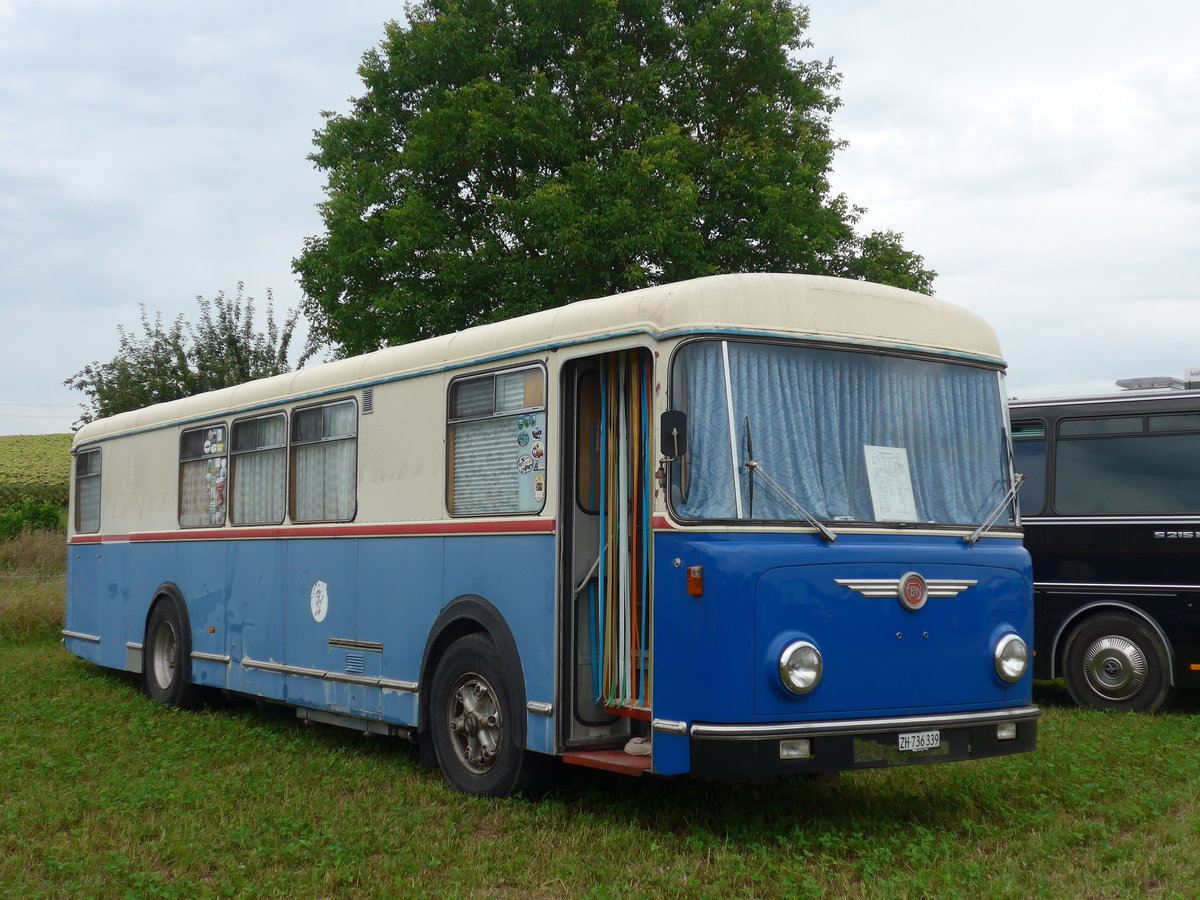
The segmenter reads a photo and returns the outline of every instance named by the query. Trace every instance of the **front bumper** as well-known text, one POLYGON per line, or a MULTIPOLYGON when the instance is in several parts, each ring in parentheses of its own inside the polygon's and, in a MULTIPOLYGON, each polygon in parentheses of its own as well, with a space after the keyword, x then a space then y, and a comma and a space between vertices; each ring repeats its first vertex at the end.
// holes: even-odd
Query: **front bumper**
POLYGON ((690 734, 691 773, 700 776, 746 778, 935 763, 1010 755, 1035 749, 1038 720, 1042 712, 1032 705, 1021 708, 932 715, 756 725, 691 724, 690 734), (897 742, 901 733, 940 731, 940 746, 929 751, 899 751, 897 742), (797 741, 808 741, 809 755, 799 758, 785 758, 781 751, 786 741, 793 749, 797 741), (997 735, 998 725, 1015 724, 1016 736, 1002 740, 997 735))

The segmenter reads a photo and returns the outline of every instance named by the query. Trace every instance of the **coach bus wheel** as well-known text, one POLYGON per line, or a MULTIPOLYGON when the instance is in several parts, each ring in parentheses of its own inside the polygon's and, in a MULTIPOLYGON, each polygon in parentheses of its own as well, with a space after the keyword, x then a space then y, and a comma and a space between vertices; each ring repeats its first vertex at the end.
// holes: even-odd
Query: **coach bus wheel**
POLYGON ((1165 704, 1171 693, 1167 651, 1153 630, 1141 619, 1118 613, 1106 613, 1087 619, 1071 633, 1064 650, 1064 674, 1069 693, 1078 705, 1099 709, 1148 712, 1157 711, 1165 704))
POLYGON ((439 766, 450 785, 465 793, 487 796, 506 796, 520 792, 528 786, 532 768, 528 753, 515 742, 514 725, 518 712, 513 707, 507 680, 499 654, 493 642, 481 634, 470 634, 452 643, 438 664, 433 677, 430 699, 431 730, 439 766))
POLYGON ((182 626, 183 618, 175 601, 169 598, 162 598, 156 604, 148 620, 143 651, 143 675, 145 692, 148 697, 170 706, 185 707, 193 705, 197 692, 191 681, 190 636, 182 626))

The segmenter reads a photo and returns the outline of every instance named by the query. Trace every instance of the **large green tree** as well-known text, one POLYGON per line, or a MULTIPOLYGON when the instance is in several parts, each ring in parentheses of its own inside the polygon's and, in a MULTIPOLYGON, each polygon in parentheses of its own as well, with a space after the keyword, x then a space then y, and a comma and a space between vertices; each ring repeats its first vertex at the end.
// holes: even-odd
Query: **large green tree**
POLYGON ((288 354, 300 311, 287 312, 281 326, 275 323, 272 292, 267 289, 266 324, 264 331, 257 331, 254 324, 254 299, 244 295, 244 285, 239 282, 234 297, 219 291, 212 301, 197 295, 200 316, 193 324, 180 314, 169 327, 164 325, 160 312, 151 319, 144 306, 140 307, 143 335, 139 337, 118 324, 119 348, 115 358, 106 362, 94 361, 63 383, 88 396, 78 424, 130 410, 289 371, 291 367, 288 354))
POLYGON ((830 133, 839 77, 831 62, 805 60, 808 9, 786 0, 422 0, 409 7, 407 24, 389 23, 382 45, 366 53, 359 71, 366 89, 347 115, 328 115, 311 158, 327 177, 323 234, 310 238, 294 263, 316 339, 355 354, 593 296, 719 272, 778 271, 865 277, 927 292, 935 275, 892 231, 861 235, 854 229, 863 211, 832 191, 827 177, 840 144, 830 133))

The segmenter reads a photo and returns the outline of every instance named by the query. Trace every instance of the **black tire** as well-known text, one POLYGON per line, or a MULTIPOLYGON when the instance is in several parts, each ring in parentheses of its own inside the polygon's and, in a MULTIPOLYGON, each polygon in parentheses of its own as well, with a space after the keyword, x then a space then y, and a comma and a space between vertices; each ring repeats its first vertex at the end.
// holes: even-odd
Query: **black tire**
POLYGON ((185 708, 196 706, 200 691, 192 682, 191 651, 191 636, 184 624, 186 620, 175 598, 163 596, 156 602, 148 620, 143 648, 143 685, 147 696, 168 706, 185 708))
POLYGON ((515 709, 508 677, 495 644, 484 634, 470 634, 452 643, 436 666, 429 695, 432 738, 439 766, 450 785, 463 793, 493 797, 509 796, 530 789, 535 779, 537 763, 518 741, 521 730, 518 718, 526 711, 515 709))
POLYGON ((1167 702, 1172 693, 1167 649, 1149 624, 1134 616, 1118 613, 1104 613, 1088 618, 1072 631, 1064 647, 1064 676, 1070 696, 1079 706, 1106 710, 1156 712, 1167 702))

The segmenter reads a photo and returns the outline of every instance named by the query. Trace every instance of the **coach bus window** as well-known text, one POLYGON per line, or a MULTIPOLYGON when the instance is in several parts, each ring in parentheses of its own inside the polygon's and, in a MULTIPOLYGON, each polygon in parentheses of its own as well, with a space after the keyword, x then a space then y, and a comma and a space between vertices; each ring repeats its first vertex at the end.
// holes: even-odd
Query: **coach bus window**
POLYGON ((1047 446, 1045 425, 1039 422, 1013 422, 1012 433, 1015 470, 1025 476, 1025 481, 1019 494, 1021 516, 1036 516, 1044 510, 1046 497, 1047 446))
MULTIPOLYGON (((1063 515, 1087 515, 1188 514, 1200 511, 1200 481, 1196 461, 1200 456, 1200 433, 1163 432, 1116 435, 1093 432, 1088 436, 1067 437, 1068 431, 1079 435, 1086 434, 1078 423, 1099 420, 1077 420, 1060 425, 1055 464, 1055 509, 1063 515)), ((1124 420, 1137 423, 1140 432, 1144 419, 1137 417, 1124 420)))
POLYGON ((1174 414, 1170 415, 1153 415, 1148 417, 1148 423, 1149 431, 1154 432, 1200 431, 1200 414, 1174 414))
POLYGON ((181 527, 211 527, 224 525, 225 520, 225 499, 227 468, 226 426, 222 423, 182 432, 180 445, 179 520, 181 527))
POLYGON ((1127 417, 1096 418, 1065 420, 1059 424, 1059 436, 1066 437, 1093 435, 1138 433, 1143 432, 1143 419, 1139 417, 1127 417))
POLYGON ((291 457, 291 519, 296 522, 317 522, 350 521, 356 513, 357 408, 353 399, 297 410, 293 415, 291 457))
POLYGON ((286 499, 286 428, 285 417, 282 413, 235 422, 232 427, 231 493, 230 516, 234 525, 278 524, 283 522, 286 499))
POLYGON ((458 379, 450 385, 447 448, 447 505, 451 515, 486 515, 539 512, 544 504, 546 490, 545 375, 541 368, 529 368, 458 379))
POLYGON ((76 458, 75 467, 75 531, 82 533, 93 533, 99 531, 100 521, 101 454, 99 448, 79 453, 76 458))
POLYGON ((1005 435, 998 374, 990 369, 921 359, 761 343, 701 341, 683 347, 674 364, 672 404, 687 391, 690 487, 684 502, 676 491, 674 509, 683 518, 800 521, 800 508, 821 522, 902 522, 978 526, 1007 494, 1005 435), (755 468, 745 465, 752 451, 755 468))

